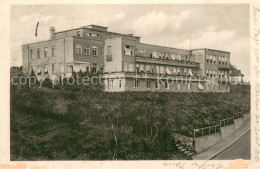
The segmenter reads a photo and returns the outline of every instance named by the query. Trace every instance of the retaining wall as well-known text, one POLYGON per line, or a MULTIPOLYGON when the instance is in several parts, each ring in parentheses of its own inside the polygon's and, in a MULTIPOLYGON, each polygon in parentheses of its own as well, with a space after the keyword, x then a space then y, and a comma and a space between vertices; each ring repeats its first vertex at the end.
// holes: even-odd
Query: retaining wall
POLYGON ((229 125, 228 125, 221 127, 220 126, 220 130, 222 135, 222 139, 223 139, 228 136, 235 131, 235 125, 233 124, 229 125))
POLYGON ((241 127, 244 123, 244 118, 237 118, 239 119, 234 119, 235 129, 237 129, 241 127))
POLYGON ((195 150, 197 153, 202 151, 214 145, 218 142, 222 140, 222 136, 221 133, 217 133, 215 134, 214 134, 206 136, 200 137, 195 139, 195 150))
POLYGON ((250 119, 250 113, 246 114, 244 114, 242 118, 234 119, 234 124, 229 125, 221 127, 220 129, 220 133, 217 133, 206 136, 201 137, 197 138, 195 138, 195 151, 198 153, 205 150, 219 142, 223 139, 228 136, 236 130, 240 128, 246 121, 250 119))

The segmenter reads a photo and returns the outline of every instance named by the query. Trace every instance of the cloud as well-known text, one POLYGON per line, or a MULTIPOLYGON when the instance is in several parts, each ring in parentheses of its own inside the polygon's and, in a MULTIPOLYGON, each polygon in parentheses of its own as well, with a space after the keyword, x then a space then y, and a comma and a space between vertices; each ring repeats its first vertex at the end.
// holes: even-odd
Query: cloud
POLYGON ((141 36, 145 36, 158 34, 170 32, 180 29, 184 21, 188 19, 189 13, 189 11, 188 10, 184 10, 186 11, 182 11, 179 15, 168 15, 163 12, 159 12, 153 11, 149 13, 134 20, 133 19, 132 26, 132 30, 134 30, 135 34, 141 36))

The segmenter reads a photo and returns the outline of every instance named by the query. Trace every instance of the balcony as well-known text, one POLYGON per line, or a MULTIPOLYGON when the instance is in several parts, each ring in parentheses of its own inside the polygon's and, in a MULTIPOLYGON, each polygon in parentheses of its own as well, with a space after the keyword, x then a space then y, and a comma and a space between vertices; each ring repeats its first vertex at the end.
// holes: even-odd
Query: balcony
POLYGON ((228 64, 229 65, 219 65, 217 66, 219 70, 230 70, 231 68, 232 67, 228 64))
POLYGON ((146 63, 155 64, 166 65, 177 66, 186 67, 195 68, 199 68, 199 63, 187 61, 183 61, 167 59, 162 59, 150 58, 137 55, 136 58, 136 63, 144 63, 148 64, 146 63))

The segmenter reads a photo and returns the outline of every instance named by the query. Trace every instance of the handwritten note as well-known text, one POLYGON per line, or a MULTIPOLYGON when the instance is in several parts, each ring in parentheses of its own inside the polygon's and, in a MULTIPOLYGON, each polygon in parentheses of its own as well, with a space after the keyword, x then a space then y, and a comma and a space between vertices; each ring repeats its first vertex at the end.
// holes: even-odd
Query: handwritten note
POLYGON ((251 30, 253 31, 251 35, 251 44, 252 46, 251 51, 253 56, 253 60, 255 65, 251 65, 254 67, 253 76, 256 77, 253 82, 253 90, 254 96, 253 96, 255 105, 253 108, 255 111, 255 118, 252 118, 255 120, 254 125, 254 135, 255 140, 254 159, 255 162, 260 162, 260 150, 259 152, 260 146, 260 110, 259 106, 260 100, 260 84, 259 80, 260 74, 260 61, 259 48, 260 42, 259 44, 260 36, 260 30, 259 26, 260 22, 260 11, 259 7, 252 5, 252 19, 253 21, 251 30))

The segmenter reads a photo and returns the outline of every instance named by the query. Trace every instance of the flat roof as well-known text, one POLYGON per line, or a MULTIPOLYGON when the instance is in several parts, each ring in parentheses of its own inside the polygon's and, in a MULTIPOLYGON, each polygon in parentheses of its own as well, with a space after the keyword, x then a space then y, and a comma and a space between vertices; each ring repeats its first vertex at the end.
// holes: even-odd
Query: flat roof
POLYGON ((226 51, 214 49, 206 48, 199 48, 197 49, 192 49, 189 51, 198 50, 210 50, 222 52, 229 53, 231 53, 226 51))
POLYGON ((173 49, 182 50, 190 52, 189 51, 191 50, 177 48, 164 46, 157 45, 144 43, 139 43, 137 44, 142 44, 146 45, 159 47, 173 49))
POLYGON ((105 28, 109 28, 107 27, 106 27, 98 25, 90 24, 92 25, 88 25, 84 27, 93 26, 105 28))

